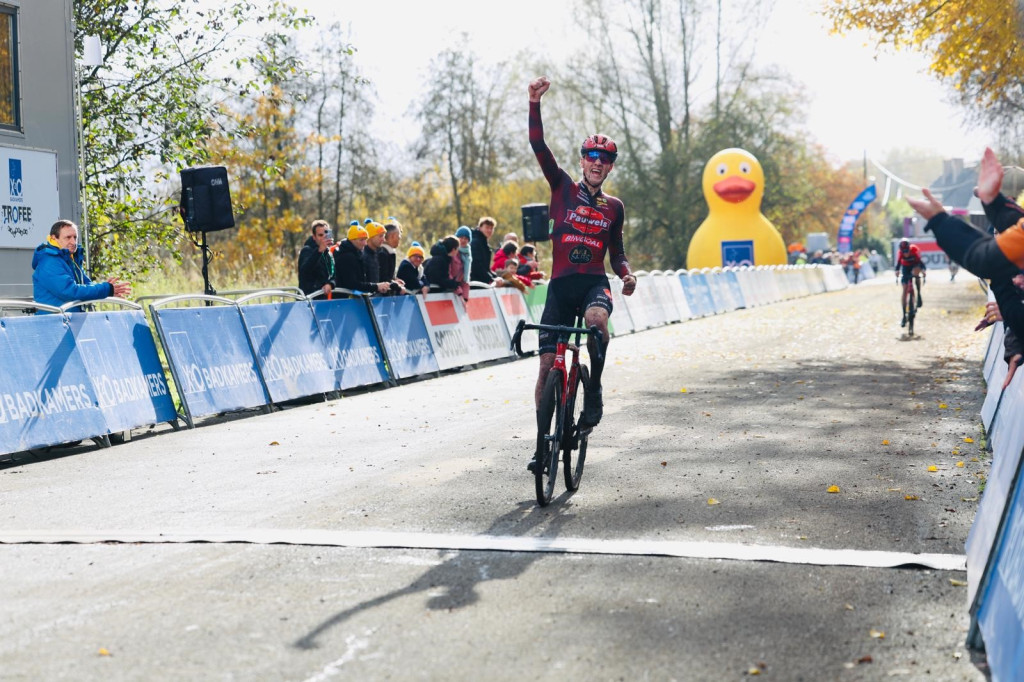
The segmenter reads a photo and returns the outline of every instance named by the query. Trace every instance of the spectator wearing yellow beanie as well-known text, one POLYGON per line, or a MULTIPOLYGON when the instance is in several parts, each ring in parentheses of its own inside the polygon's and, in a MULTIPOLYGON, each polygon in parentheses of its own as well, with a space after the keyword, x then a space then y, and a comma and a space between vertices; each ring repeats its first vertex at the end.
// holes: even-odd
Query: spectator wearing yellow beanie
POLYGON ((423 265, 425 254, 423 248, 417 245, 409 248, 406 257, 399 265, 397 272, 397 278, 408 292, 418 292, 425 294, 429 292, 429 286, 425 279, 423 265))

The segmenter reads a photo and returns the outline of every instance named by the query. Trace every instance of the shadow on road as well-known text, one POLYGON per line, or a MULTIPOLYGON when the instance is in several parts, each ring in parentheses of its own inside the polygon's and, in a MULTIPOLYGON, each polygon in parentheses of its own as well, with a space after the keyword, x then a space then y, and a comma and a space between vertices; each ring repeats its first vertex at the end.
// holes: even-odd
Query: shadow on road
MULTIPOLYGON (((542 553, 511 552, 497 562, 485 554, 475 550, 453 552, 441 564, 432 567, 408 586, 356 604, 337 613, 318 625, 293 643, 294 647, 305 650, 318 648, 317 640, 323 634, 362 612, 376 608, 397 599, 442 588, 443 594, 432 594, 426 602, 427 609, 448 611, 469 606, 478 601, 477 585, 490 580, 505 580, 519 576, 533 563, 543 557, 542 553)), ((514 523, 523 536, 544 523, 544 537, 557 537, 562 527, 573 518, 574 514, 567 512, 559 503, 542 510, 531 501, 519 503, 514 509, 499 517, 482 535, 489 535, 514 523)), ((563 502, 569 493, 565 493, 557 502, 563 502)))

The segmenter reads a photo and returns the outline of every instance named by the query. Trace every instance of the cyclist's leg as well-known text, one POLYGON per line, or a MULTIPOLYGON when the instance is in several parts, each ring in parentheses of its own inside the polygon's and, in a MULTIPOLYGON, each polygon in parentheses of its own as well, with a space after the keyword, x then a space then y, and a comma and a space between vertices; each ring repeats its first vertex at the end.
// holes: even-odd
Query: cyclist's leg
POLYGON ((603 404, 601 382, 609 342, 608 319, 613 308, 610 287, 605 277, 602 282, 588 290, 583 308, 584 312, 584 322, 587 327, 596 326, 601 333, 601 349, 597 345, 597 338, 588 337, 588 350, 590 358, 590 388, 585 392, 584 409, 580 425, 591 427, 599 423, 603 415, 603 404))
MULTIPOLYGON (((539 333, 539 353, 540 359, 538 377, 535 389, 535 405, 539 407, 547 376, 554 363, 558 335, 542 329, 539 333)), ((566 316, 563 311, 567 306, 563 300, 564 296, 563 287, 559 280, 552 280, 549 285, 545 306, 540 321, 541 325, 564 325, 573 323, 570 310, 570 318, 568 322, 565 321, 566 316)))

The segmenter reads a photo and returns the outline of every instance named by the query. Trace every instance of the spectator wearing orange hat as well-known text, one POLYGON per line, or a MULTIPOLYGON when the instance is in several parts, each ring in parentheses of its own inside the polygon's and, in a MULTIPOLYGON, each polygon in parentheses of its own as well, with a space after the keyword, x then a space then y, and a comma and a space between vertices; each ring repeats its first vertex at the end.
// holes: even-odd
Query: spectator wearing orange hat
POLYGON ((406 290, 413 292, 429 293, 429 285, 426 280, 423 265, 425 253, 421 246, 414 245, 407 252, 407 256, 398 266, 397 278, 403 285, 406 290))
POLYGON ((334 248, 335 270, 335 279, 339 287, 357 292, 380 293, 387 293, 390 288, 389 283, 379 283, 370 279, 365 271, 363 254, 369 237, 367 230, 355 223, 349 227, 346 239, 341 242, 334 248))
POLYGON ((388 277, 383 276, 380 270, 380 261, 379 256, 386 234, 386 229, 383 224, 374 221, 364 226, 368 235, 365 247, 362 253, 363 267, 368 282, 386 284, 390 293, 399 293, 401 289, 401 284, 388 277))

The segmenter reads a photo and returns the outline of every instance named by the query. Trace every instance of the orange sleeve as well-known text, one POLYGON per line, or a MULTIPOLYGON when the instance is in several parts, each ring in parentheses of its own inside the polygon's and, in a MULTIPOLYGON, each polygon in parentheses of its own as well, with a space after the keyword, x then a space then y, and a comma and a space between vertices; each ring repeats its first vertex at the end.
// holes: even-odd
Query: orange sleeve
POLYGON ((1024 218, 1011 227, 995 235, 996 242, 1000 250, 1007 259, 1015 264, 1019 267, 1024 268, 1024 218))

